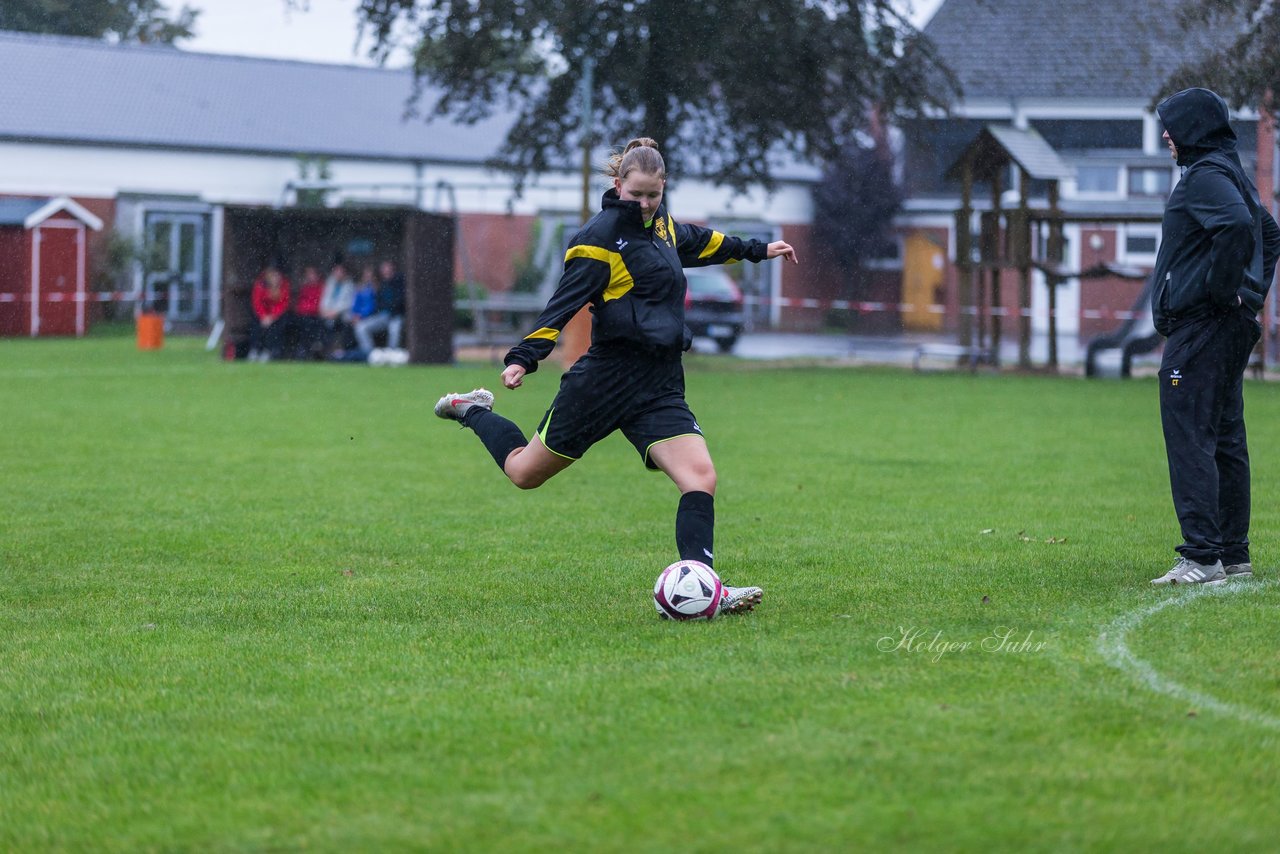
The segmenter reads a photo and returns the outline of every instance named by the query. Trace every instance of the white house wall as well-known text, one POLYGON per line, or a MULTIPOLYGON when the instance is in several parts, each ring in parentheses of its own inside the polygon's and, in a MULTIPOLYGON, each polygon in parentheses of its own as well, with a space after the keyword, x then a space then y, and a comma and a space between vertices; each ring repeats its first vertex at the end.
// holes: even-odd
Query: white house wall
MULTIPOLYGON (((287 201, 286 186, 300 179, 298 159, 289 156, 10 142, 0 142, 0 193, 114 198, 119 193, 193 196, 214 204, 281 204, 287 201)), ((581 179, 575 174, 546 175, 529 182, 522 197, 516 197, 505 174, 475 166, 387 161, 331 160, 328 179, 337 187, 330 200, 419 205, 425 209, 447 211, 456 203, 455 212, 537 214, 546 211, 578 211, 581 207, 581 179), (442 180, 453 188, 453 198, 436 188, 442 180)), ((812 213, 808 185, 788 182, 769 195, 759 190, 743 195, 696 180, 672 181, 672 198, 677 216, 688 220, 751 219, 777 225, 807 223, 812 213)), ((592 176, 593 200, 607 185, 606 178, 592 176)))
MULTIPOLYGON (((297 156, 191 151, 91 145, 66 145, 0 141, 0 194, 45 196, 58 195, 117 199, 116 226, 126 233, 140 233, 146 210, 190 209, 206 212, 211 216, 210 281, 221 281, 221 218, 223 205, 285 205, 294 199, 289 185, 302 179, 297 156)), ((577 214, 582 208, 581 174, 549 174, 530 180, 518 198, 506 174, 477 166, 401 161, 334 159, 327 163, 331 205, 345 202, 410 205, 439 213, 541 215, 549 213, 577 214)), ((685 221, 761 223, 780 235, 782 225, 808 225, 812 216, 810 186, 800 182, 783 182, 771 194, 758 189, 742 195, 700 180, 672 180, 670 197, 674 216, 685 221)), ((595 173, 590 180, 591 208, 610 181, 595 173)), ((773 268, 769 290, 775 298, 781 291, 781 269, 773 268)), ((211 288, 210 321, 219 316, 219 288, 211 288)), ((135 273, 134 292, 142 291, 141 272, 135 273)), ((773 321, 777 323, 780 307, 775 304, 773 321)))

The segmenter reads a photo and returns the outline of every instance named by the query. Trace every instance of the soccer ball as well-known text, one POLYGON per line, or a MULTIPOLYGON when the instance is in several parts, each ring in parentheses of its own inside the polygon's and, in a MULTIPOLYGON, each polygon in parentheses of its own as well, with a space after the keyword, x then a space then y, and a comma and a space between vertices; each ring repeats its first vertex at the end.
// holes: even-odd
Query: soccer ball
POLYGON ((660 574, 654 586, 654 603, 659 614, 665 618, 678 620, 711 619, 717 614, 723 592, 723 586, 721 580, 710 566, 694 560, 682 560, 668 566, 660 574))

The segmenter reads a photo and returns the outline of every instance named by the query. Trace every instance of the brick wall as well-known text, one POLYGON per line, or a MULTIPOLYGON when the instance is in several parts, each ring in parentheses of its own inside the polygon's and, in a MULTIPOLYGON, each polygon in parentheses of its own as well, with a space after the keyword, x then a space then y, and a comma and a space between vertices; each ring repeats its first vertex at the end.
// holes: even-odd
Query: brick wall
POLYGON ((469 279, 490 291, 509 291, 515 279, 517 266, 530 250, 536 218, 528 215, 474 214, 460 215, 458 233, 455 243, 455 280, 460 283, 469 279))

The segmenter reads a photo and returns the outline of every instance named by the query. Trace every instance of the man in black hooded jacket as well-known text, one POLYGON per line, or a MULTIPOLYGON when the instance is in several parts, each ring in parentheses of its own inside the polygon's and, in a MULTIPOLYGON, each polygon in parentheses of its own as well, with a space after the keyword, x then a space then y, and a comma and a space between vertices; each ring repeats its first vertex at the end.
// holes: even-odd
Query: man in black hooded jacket
POLYGON ((1175 566, 1152 584, 1220 584, 1232 578, 1253 577, 1249 555, 1250 477, 1243 408, 1243 375, 1250 355, 1262 332, 1256 316, 1263 306, 1280 252, 1280 227, 1258 200, 1257 191, 1241 165, 1226 103, 1210 90, 1195 88, 1176 93, 1157 106, 1165 138, 1183 175, 1170 196, 1163 216, 1162 239, 1153 276, 1152 309, 1157 330, 1167 338, 1160 370, 1160 405, 1174 505, 1184 539, 1175 566))

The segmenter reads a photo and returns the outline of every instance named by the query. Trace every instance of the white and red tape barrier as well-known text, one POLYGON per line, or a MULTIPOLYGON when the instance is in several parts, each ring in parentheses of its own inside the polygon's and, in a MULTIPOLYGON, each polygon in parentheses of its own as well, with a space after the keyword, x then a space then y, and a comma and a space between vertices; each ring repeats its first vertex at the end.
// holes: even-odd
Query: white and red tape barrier
MULTIPOLYGON (((850 310, 867 313, 880 312, 913 313, 919 310, 932 314, 944 315, 948 313, 947 305, 929 304, 921 306, 911 303, 875 301, 829 300, 790 298, 769 299, 758 297, 746 297, 744 301, 749 305, 777 306, 821 310, 850 310)), ((69 302, 91 302, 136 301, 141 297, 135 292, 103 292, 70 293, 52 292, 41 296, 42 301, 54 303, 69 302)), ((1135 318, 1139 314, 1131 310, 1085 309, 1079 313, 1083 319, 1097 320, 1102 319, 1127 320, 1135 318)), ((988 307, 981 313, 991 317, 1032 317, 1033 311, 1004 307, 988 307)), ((0 303, 31 302, 30 294, 0 293, 0 303)), ((959 313, 972 316, 979 315, 979 306, 963 306, 958 309, 959 313)))

